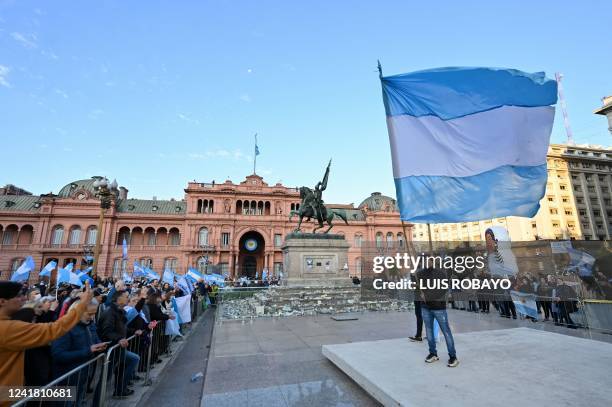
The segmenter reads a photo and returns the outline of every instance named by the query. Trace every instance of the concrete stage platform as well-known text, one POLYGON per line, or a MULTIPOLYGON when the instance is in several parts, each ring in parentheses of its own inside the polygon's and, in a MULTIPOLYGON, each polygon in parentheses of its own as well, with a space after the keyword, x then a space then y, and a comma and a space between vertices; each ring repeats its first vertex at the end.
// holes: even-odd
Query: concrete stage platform
POLYGON ((612 405, 612 344, 526 328, 509 329, 463 333, 453 335, 460 365, 454 369, 446 366, 448 356, 443 338, 437 346, 440 361, 427 365, 424 360, 428 352, 426 342, 414 343, 405 338, 322 346, 322 353, 373 397, 386 406, 488 406, 601 406, 612 405))

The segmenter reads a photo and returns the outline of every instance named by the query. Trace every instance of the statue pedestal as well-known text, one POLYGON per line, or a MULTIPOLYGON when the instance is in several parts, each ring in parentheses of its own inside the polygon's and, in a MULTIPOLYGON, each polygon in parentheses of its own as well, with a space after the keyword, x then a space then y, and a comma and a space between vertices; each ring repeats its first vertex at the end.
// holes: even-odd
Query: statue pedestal
POLYGON ((282 247, 283 255, 284 280, 282 285, 293 286, 347 286, 352 285, 348 271, 344 267, 348 262, 348 250, 350 245, 342 235, 328 234, 298 233, 292 233, 286 236, 285 241, 282 247))

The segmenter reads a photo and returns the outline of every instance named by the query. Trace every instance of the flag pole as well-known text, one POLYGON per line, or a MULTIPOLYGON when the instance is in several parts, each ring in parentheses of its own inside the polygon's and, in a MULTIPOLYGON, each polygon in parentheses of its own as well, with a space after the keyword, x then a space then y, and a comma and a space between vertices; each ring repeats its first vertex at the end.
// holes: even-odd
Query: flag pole
POLYGON ((253 174, 256 174, 256 166, 257 148, 257 133, 255 133, 254 139, 255 137, 254 154, 254 161, 253 170, 253 174))

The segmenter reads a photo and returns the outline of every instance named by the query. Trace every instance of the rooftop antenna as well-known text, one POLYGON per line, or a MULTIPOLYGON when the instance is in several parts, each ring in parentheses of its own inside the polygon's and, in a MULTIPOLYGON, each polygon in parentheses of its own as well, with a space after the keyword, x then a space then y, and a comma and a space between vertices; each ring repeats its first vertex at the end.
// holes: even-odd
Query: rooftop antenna
POLYGON ((561 80, 563 79, 563 74, 556 72, 555 76, 558 86, 558 97, 561 105, 567 137, 567 142, 570 146, 575 144, 573 137, 566 106, 561 80))

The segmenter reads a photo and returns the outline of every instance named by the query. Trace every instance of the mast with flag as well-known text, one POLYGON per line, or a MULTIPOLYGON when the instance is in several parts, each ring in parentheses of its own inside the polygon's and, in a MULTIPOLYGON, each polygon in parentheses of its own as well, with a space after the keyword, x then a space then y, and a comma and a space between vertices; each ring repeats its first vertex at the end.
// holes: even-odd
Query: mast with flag
POLYGON ((256 164, 257 156, 260 154, 257 142, 257 133, 255 133, 254 138, 255 138, 254 153, 254 166, 253 173, 256 174, 256 164))
POLYGON ((447 223, 476 221, 507 216, 533 217, 538 212, 540 199, 544 196, 547 178, 546 158, 554 116, 554 105, 557 101, 557 83, 545 77, 544 72, 528 73, 512 69, 478 67, 474 68, 441 68, 383 77, 380 62, 377 69, 381 83, 390 141, 394 178, 401 220, 419 223, 447 223))

